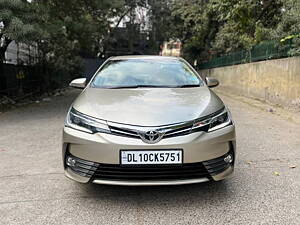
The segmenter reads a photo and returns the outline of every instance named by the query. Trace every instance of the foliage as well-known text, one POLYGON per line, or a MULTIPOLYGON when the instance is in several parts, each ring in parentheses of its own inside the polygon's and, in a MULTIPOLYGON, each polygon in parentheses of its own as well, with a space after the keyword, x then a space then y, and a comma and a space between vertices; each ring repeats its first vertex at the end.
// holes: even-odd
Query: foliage
POLYGON ((174 25, 171 20, 171 9, 172 1, 170 0, 148 0, 147 5, 148 13, 147 13, 149 24, 150 22, 150 34, 152 43, 152 47, 158 51, 161 44, 171 36, 171 32, 170 27, 174 26, 174 25))
POLYGON ((135 18, 136 7, 146 7, 146 1, 142 0, 95 0, 91 1, 83 0, 50 0, 46 1, 40 0, 33 1, 40 10, 40 15, 43 21, 44 34, 43 43, 39 43, 41 48, 48 61, 49 61, 57 67, 67 65, 72 69, 77 69, 78 63, 81 57, 95 57, 105 55, 106 49, 112 38, 115 30, 126 17, 131 18, 135 18))
POLYGON ((9 44, 14 40, 17 42, 31 43, 39 39, 41 30, 38 27, 38 21, 31 4, 24 0, 0 0, 0 64, 4 61, 5 52, 9 44))
POLYGON ((57 67, 62 67, 66 68, 66 66, 78 65, 80 57, 93 57, 104 54, 109 41, 113 35, 115 29, 126 17, 130 18, 130 22, 134 23, 135 16, 137 7, 148 7, 147 0, 95 0, 91 1, 85 0, 32 0, 30 4, 27 0, 0 0, 0 25, 1 27, 1 20, 3 25, 0 30, 1 47, 5 45, 5 50, 3 47, 3 57, 7 46, 13 40, 19 41, 24 43, 35 42, 39 44, 39 48, 42 53, 43 62, 49 63, 57 67))
POLYGON ((249 50, 255 45, 265 41, 275 39, 284 42, 290 42, 293 47, 289 54, 297 56, 300 52, 300 0, 294 0, 62 0, 34 0, 30 3, 26 0, 0 0, 0 60, 3 61, 6 48, 12 40, 25 43, 38 43, 42 62, 65 70, 70 73, 79 69, 81 57, 93 57, 105 55, 106 49, 115 33, 117 27, 125 21, 133 25, 140 25, 140 29, 147 30, 152 46, 157 50, 162 42, 169 39, 180 39, 183 44, 183 56, 191 61, 195 59, 208 60, 213 56, 220 56, 232 51, 249 50), (146 13, 147 17, 141 21, 137 21, 138 13, 146 13))
POLYGON ((289 53, 290 56, 300 55, 300 1, 294 0, 286 0, 284 1, 283 2, 283 14, 281 20, 278 24, 276 28, 271 33, 273 38, 277 39, 281 39, 281 42, 289 42, 292 46, 292 48, 289 53))
POLYGON ((268 39, 267 34, 276 27, 281 17, 281 13, 282 1, 280 0, 228 0, 201 0, 183 1, 177 0, 173 9, 173 18, 175 22, 178 21, 175 33, 184 43, 184 52, 194 58, 197 56, 201 59, 207 60, 212 55, 218 55, 241 49, 249 49, 255 44, 268 39))
POLYGON ((269 38, 266 33, 275 26, 279 22, 281 14, 281 2, 277 0, 273 1, 243 0, 226 0, 218 1, 214 1, 212 1, 213 7, 216 11, 218 18, 222 25, 215 39, 215 49, 221 53, 233 51, 239 49, 250 49, 254 45, 269 38))

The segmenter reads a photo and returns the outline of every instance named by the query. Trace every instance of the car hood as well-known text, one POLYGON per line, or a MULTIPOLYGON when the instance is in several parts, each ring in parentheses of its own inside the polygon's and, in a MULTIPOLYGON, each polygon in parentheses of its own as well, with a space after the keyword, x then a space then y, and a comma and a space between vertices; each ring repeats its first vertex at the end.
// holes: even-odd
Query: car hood
POLYGON ((149 88, 127 89, 114 89, 86 88, 74 102, 73 107, 78 111, 82 113, 96 118, 119 123, 141 126, 157 126, 166 125, 188 121, 196 119, 200 117, 208 115, 215 112, 223 107, 223 103, 217 95, 204 85, 203 87, 191 88, 149 88))

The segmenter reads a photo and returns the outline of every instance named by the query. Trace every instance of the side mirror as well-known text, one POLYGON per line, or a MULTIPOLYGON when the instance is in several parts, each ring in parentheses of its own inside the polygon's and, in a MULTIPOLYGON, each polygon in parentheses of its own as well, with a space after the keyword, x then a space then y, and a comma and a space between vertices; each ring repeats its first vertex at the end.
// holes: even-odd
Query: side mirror
POLYGON ((210 77, 206 77, 206 81, 207 85, 209 88, 213 88, 219 85, 219 81, 217 79, 210 77))
POLYGON ((71 87, 77 88, 80 89, 84 89, 86 85, 86 78, 78 78, 80 79, 76 79, 72 81, 69 85, 71 87))

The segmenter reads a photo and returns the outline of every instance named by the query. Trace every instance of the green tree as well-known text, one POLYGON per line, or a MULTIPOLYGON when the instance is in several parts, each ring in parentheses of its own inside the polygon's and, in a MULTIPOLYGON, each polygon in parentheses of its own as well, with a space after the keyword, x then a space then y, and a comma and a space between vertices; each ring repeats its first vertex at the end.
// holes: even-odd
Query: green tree
POLYGON ((224 53, 242 49, 249 49, 254 45, 262 41, 270 39, 269 32, 276 27, 281 18, 281 12, 282 4, 281 0, 272 0, 274 1, 266 0, 263 1, 259 0, 213 0, 211 3, 212 10, 216 12, 217 18, 221 25, 215 39, 214 45, 214 49, 220 53, 224 53))
POLYGON ((242 49, 248 49, 257 43, 270 38, 267 34, 274 29, 280 21, 282 13, 282 0, 204 0, 175 0, 172 14, 175 28, 173 34, 183 41, 184 46, 183 53, 193 59, 198 58, 201 60, 207 60, 213 55, 220 55, 225 53, 242 49))
POLYGON ((148 12, 147 14, 149 22, 150 30, 150 34, 151 46, 157 53, 160 49, 160 45, 165 41, 172 37, 172 31, 171 27, 175 25, 174 21, 172 21, 172 16, 171 18, 172 12, 172 5, 173 1, 171 0, 148 0, 148 12))
POLYGON ((282 18, 275 29, 271 32, 272 38, 281 40, 281 42, 286 43, 290 43, 292 47, 291 51, 288 53, 292 56, 296 55, 300 55, 300 1, 294 0, 284 0, 283 2, 282 13, 282 18))
POLYGON ((181 1, 177 0, 174 2, 172 10, 173 22, 172 30, 173 32, 173 39, 177 38, 181 40, 183 45, 183 56, 191 61, 198 57, 203 58, 207 58, 210 53, 212 47, 212 43, 220 26, 220 22, 216 18, 214 10, 212 10, 210 1, 204 0, 191 0, 193 1, 185 0, 181 1))
POLYGON ((39 22, 43 32, 42 38, 38 41, 40 50, 42 54, 43 64, 62 70, 69 74, 80 74, 81 61, 82 57, 95 57, 100 53, 104 51, 106 41, 113 31, 112 24, 116 23, 120 23, 121 18, 125 17, 124 12, 128 10, 124 5, 125 0, 95 0, 91 1, 83 0, 34 0, 32 3, 39 13, 39 22))
POLYGON ((34 9, 30 3, 25 0, 0 0, 0 64, 4 62, 5 58, 5 53, 9 44, 13 41, 27 43, 29 44, 39 39, 40 35, 40 31, 38 28, 38 21, 34 12, 34 9))
POLYGON ((63 1, 59 0, 49 0, 47 1, 38 1, 42 4, 45 5, 48 11, 49 18, 46 24, 57 30, 63 30, 64 34, 61 38, 66 38, 70 41, 75 41, 80 55, 93 57, 101 55, 105 55, 106 49, 115 33, 116 28, 125 20, 134 25, 138 7, 147 7, 147 0, 95 0, 91 1, 83 0, 67 0, 63 1))

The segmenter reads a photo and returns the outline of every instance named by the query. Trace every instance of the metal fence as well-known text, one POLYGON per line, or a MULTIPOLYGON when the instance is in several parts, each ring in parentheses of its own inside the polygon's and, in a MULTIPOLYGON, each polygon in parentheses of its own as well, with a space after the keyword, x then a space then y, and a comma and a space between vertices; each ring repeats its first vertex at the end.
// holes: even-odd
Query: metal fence
POLYGON ((272 41, 264 42, 260 44, 255 46, 250 50, 244 50, 232 53, 218 57, 213 58, 209 61, 199 65, 199 69, 207 69, 219 67, 228 66, 246 63, 255 62, 259 61, 272 59, 289 57, 289 52, 292 48, 292 40, 289 40, 285 42, 272 41))
POLYGON ((58 88, 66 87, 72 79, 80 77, 86 77, 89 81, 93 75, 105 59, 92 58, 88 58, 83 60, 83 71, 80 71, 76 74, 70 74, 65 71, 59 70, 55 68, 52 68, 46 65, 40 65, 38 64, 31 66, 8 64, 0 64, 0 96, 6 96, 10 97, 14 99, 21 99, 29 94, 33 95, 49 91, 58 88))
POLYGON ((3 95, 8 96, 14 98, 20 98, 24 97, 28 94, 36 94, 44 92, 51 88, 53 89, 65 86, 70 80, 69 75, 51 68, 46 68, 42 66, 28 66, 8 64, 2 64, 0 70, 0 96, 3 95))

